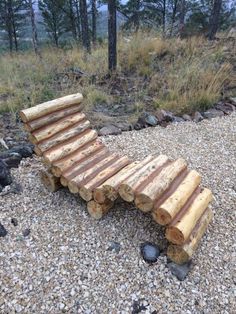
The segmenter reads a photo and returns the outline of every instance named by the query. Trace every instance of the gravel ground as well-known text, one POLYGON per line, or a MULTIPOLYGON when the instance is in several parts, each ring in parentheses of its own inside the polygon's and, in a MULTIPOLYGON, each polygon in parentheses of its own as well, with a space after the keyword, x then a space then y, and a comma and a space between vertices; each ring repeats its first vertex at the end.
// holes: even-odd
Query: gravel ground
POLYGON ((203 173, 203 184, 212 189, 216 199, 213 204, 214 218, 193 260, 190 273, 185 281, 180 281, 170 273, 167 267, 167 260, 164 251, 155 265, 150 266, 143 261, 140 255, 140 244, 145 241, 153 241, 163 249, 167 248, 161 230, 152 220, 149 215, 145 215, 126 204, 120 203, 102 220, 94 221, 85 210, 85 204, 66 190, 61 190, 53 194, 49 193, 40 182, 38 173, 42 166, 36 158, 24 160, 19 168, 13 171, 16 182, 22 185, 23 191, 19 194, 10 194, 0 197, 0 221, 8 231, 7 236, 0 239, 0 313, 107 313, 235 313, 236 279, 235 263, 236 251, 235 226, 236 186, 236 114, 222 118, 217 118, 210 121, 206 120, 198 124, 192 123, 173 124, 165 128, 156 127, 127 133, 117 136, 103 139, 112 148, 137 159, 142 158, 151 153, 164 153, 173 158, 184 157, 192 167, 203 173), (120 243, 120 250, 114 251, 107 250, 113 241, 120 243), (28 236, 22 235, 27 227, 31 230, 28 236), (12 217, 19 221, 16 227, 11 222, 12 217))

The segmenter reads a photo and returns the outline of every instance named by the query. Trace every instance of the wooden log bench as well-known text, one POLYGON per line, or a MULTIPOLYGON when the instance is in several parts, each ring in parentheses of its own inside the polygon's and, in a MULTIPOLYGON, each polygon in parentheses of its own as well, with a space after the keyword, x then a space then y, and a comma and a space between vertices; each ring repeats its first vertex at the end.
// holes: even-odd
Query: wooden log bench
POLYGON ((209 205, 212 200, 212 194, 209 189, 201 187, 201 176, 197 171, 189 169, 185 159, 170 160, 166 155, 154 156, 150 155, 140 161, 132 161, 129 157, 110 152, 98 138, 97 131, 90 129, 90 123, 81 111, 83 98, 81 94, 74 94, 44 103, 21 111, 20 115, 26 129, 29 133, 29 139, 35 146, 35 153, 41 158, 49 170, 41 172, 41 178, 44 185, 52 191, 57 191, 61 186, 68 187, 71 193, 78 194, 86 201, 89 214, 96 219, 102 218, 112 207, 115 201, 120 197, 127 202, 134 202, 136 207, 145 213, 149 212, 157 223, 166 227, 165 235, 170 244, 167 251, 169 258, 175 262, 181 264, 191 259, 212 218, 212 211, 209 205))

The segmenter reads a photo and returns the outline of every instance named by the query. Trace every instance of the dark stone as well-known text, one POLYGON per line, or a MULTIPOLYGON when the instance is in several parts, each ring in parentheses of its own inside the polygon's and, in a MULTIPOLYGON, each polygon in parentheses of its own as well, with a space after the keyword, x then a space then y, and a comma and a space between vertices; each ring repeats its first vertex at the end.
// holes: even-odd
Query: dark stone
POLYGON ((138 314, 142 312, 142 311, 146 311, 147 309, 147 307, 142 304, 142 300, 135 300, 133 303, 132 308, 133 306, 132 312, 130 313, 134 314, 138 314))
POLYGON ((191 262, 191 261, 181 265, 179 265, 173 262, 168 263, 167 266, 173 275, 177 277, 180 281, 183 281, 187 276, 190 270, 191 262))
POLYGON ((119 252, 121 248, 121 246, 119 242, 112 241, 111 240, 110 245, 107 250, 108 251, 115 251, 116 253, 120 253, 119 252))
POLYGON ((23 234, 24 238, 25 237, 29 236, 30 232, 30 229, 28 228, 24 230, 22 234, 23 234))
POLYGON ((163 110, 164 117, 164 121, 166 122, 170 122, 174 121, 174 114, 172 112, 166 111, 163 110))
POLYGON ((18 154, 23 158, 27 158, 32 156, 33 155, 34 145, 30 144, 22 144, 24 145, 19 145, 12 148, 7 152, 10 153, 14 153, 18 154))
POLYGON ((142 113, 140 117, 138 119, 137 124, 138 122, 141 126, 145 127, 143 126, 155 126, 159 123, 158 122, 157 118, 153 115, 146 112, 145 112, 143 113, 142 113))
POLYGON ((165 121, 165 111, 160 109, 157 109, 155 113, 155 115, 157 119, 159 124, 164 121, 165 121))
POLYGON ((1 155, 0 154, 0 159, 3 159, 6 164, 7 164, 8 168, 16 168, 18 167, 20 163, 22 158, 19 154, 15 153, 11 154, 8 154, 8 157, 4 152, 4 157, 5 155, 6 157, 7 158, 2 158, 3 156, 1 155))
POLYGON ((173 121, 173 123, 181 123, 185 121, 183 118, 176 116, 174 116, 173 121))
POLYGON ((156 262, 160 254, 160 250, 158 246, 152 243, 148 242, 141 244, 140 248, 141 250, 141 254, 145 262, 149 263, 151 264, 156 262))
POLYGON ((121 129, 120 129, 117 127, 113 125, 110 125, 106 126, 102 128, 99 130, 99 134, 100 136, 115 135, 121 134, 121 129))
POLYGON ((10 171, 7 166, 5 162, 4 161, 0 159, 0 184, 3 188, 4 187, 11 184, 12 182, 12 180, 11 176, 10 171))
POLYGON ((143 128, 139 123, 135 123, 134 125, 134 129, 137 130, 141 130, 143 128))
POLYGON ((208 119, 212 119, 212 118, 224 116, 224 112, 221 111, 213 108, 214 109, 210 109, 203 113, 203 116, 208 119))
POLYGON ((12 218, 11 221, 11 223, 15 226, 19 225, 18 224, 18 222, 16 218, 12 218))
POLYGON ((224 114, 228 114, 234 111, 235 111, 235 106, 229 103, 219 103, 215 105, 215 109, 222 111, 224 114))
POLYGON ((132 129, 132 125, 125 122, 119 122, 114 126, 118 127, 121 131, 131 131, 132 129))
POLYGON ((181 117, 186 121, 192 121, 192 119, 190 115, 186 114, 185 114, 181 117))
POLYGON ((204 118, 201 114, 201 113, 197 111, 193 114, 193 118, 192 116, 194 122, 199 122, 203 120, 204 118))
POLYGON ((0 223, 0 237, 5 237, 7 235, 7 231, 4 226, 0 223))

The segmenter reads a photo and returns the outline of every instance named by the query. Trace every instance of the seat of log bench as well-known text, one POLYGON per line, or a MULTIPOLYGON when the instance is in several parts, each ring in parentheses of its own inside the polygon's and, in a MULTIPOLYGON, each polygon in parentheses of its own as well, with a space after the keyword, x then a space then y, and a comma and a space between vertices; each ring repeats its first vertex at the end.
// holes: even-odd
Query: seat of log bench
POLYGON ((98 219, 104 216, 112 207, 117 198, 120 197, 127 202, 134 202, 136 207, 144 212, 150 212, 154 220, 159 224, 166 227, 165 236, 170 243, 167 252, 170 259, 181 264, 190 259, 196 250, 199 243, 212 218, 212 211, 209 206, 213 198, 210 189, 200 187, 201 177, 197 171, 189 169, 185 159, 172 160, 165 155, 154 156, 150 155, 140 161, 134 161, 127 157, 111 152, 98 138, 97 132, 91 129, 90 124, 82 110, 82 102, 83 98, 81 94, 74 94, 44 103, 21 111, 20 115, 26 129, 29 133, 29 139, 35 146, 35 153, 41 157, 48 169, 40 174, 43 182, 51 191, 55 191, 62 186, 67 187, 71 193, 78 194, 87 202, 87 209, 91 216, 98 219))

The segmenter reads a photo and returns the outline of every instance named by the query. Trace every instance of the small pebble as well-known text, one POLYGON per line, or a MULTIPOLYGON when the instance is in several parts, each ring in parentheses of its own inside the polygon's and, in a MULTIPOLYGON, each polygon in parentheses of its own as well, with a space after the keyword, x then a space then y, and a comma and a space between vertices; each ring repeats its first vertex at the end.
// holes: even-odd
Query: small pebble
POLYGON ((22 234, 23 234, 24 238, 25 237, 29 236, 30 232, 30 229, 28 228, 24 230, 22 234))
POLYGON ((170 270, 173 275, 177 277, 180 281, 183 281, 187 276, 190 270, 191 262, 188 262, 182 265, 179 265, 173 262, 171 262, 167 264, 167 266, 170 270))
POLYGON ((160 254, 160 250, 158 246, 152 243, 146 242, 148 243, 145 243, 141 244, 141 254, 143 258, 145 261, 146 262, 151 264, 156 262, 160 254))
POLYGON ((19 225, 18 224, 18 222, 16 218, 12 218, 11 221, 11 223, 15 226, 19 225))
POLYGON ((4 226, 0 223, 0 237, 5 237, 7 235, 7 231, 4 226))
POLYGON ((119 252, 121 248, 121 247, 120 243, 113 241, 112 242, 111 240, 110 245, 107 250, 110 251, 115 251, 116 253, 120 253, 119 252))

